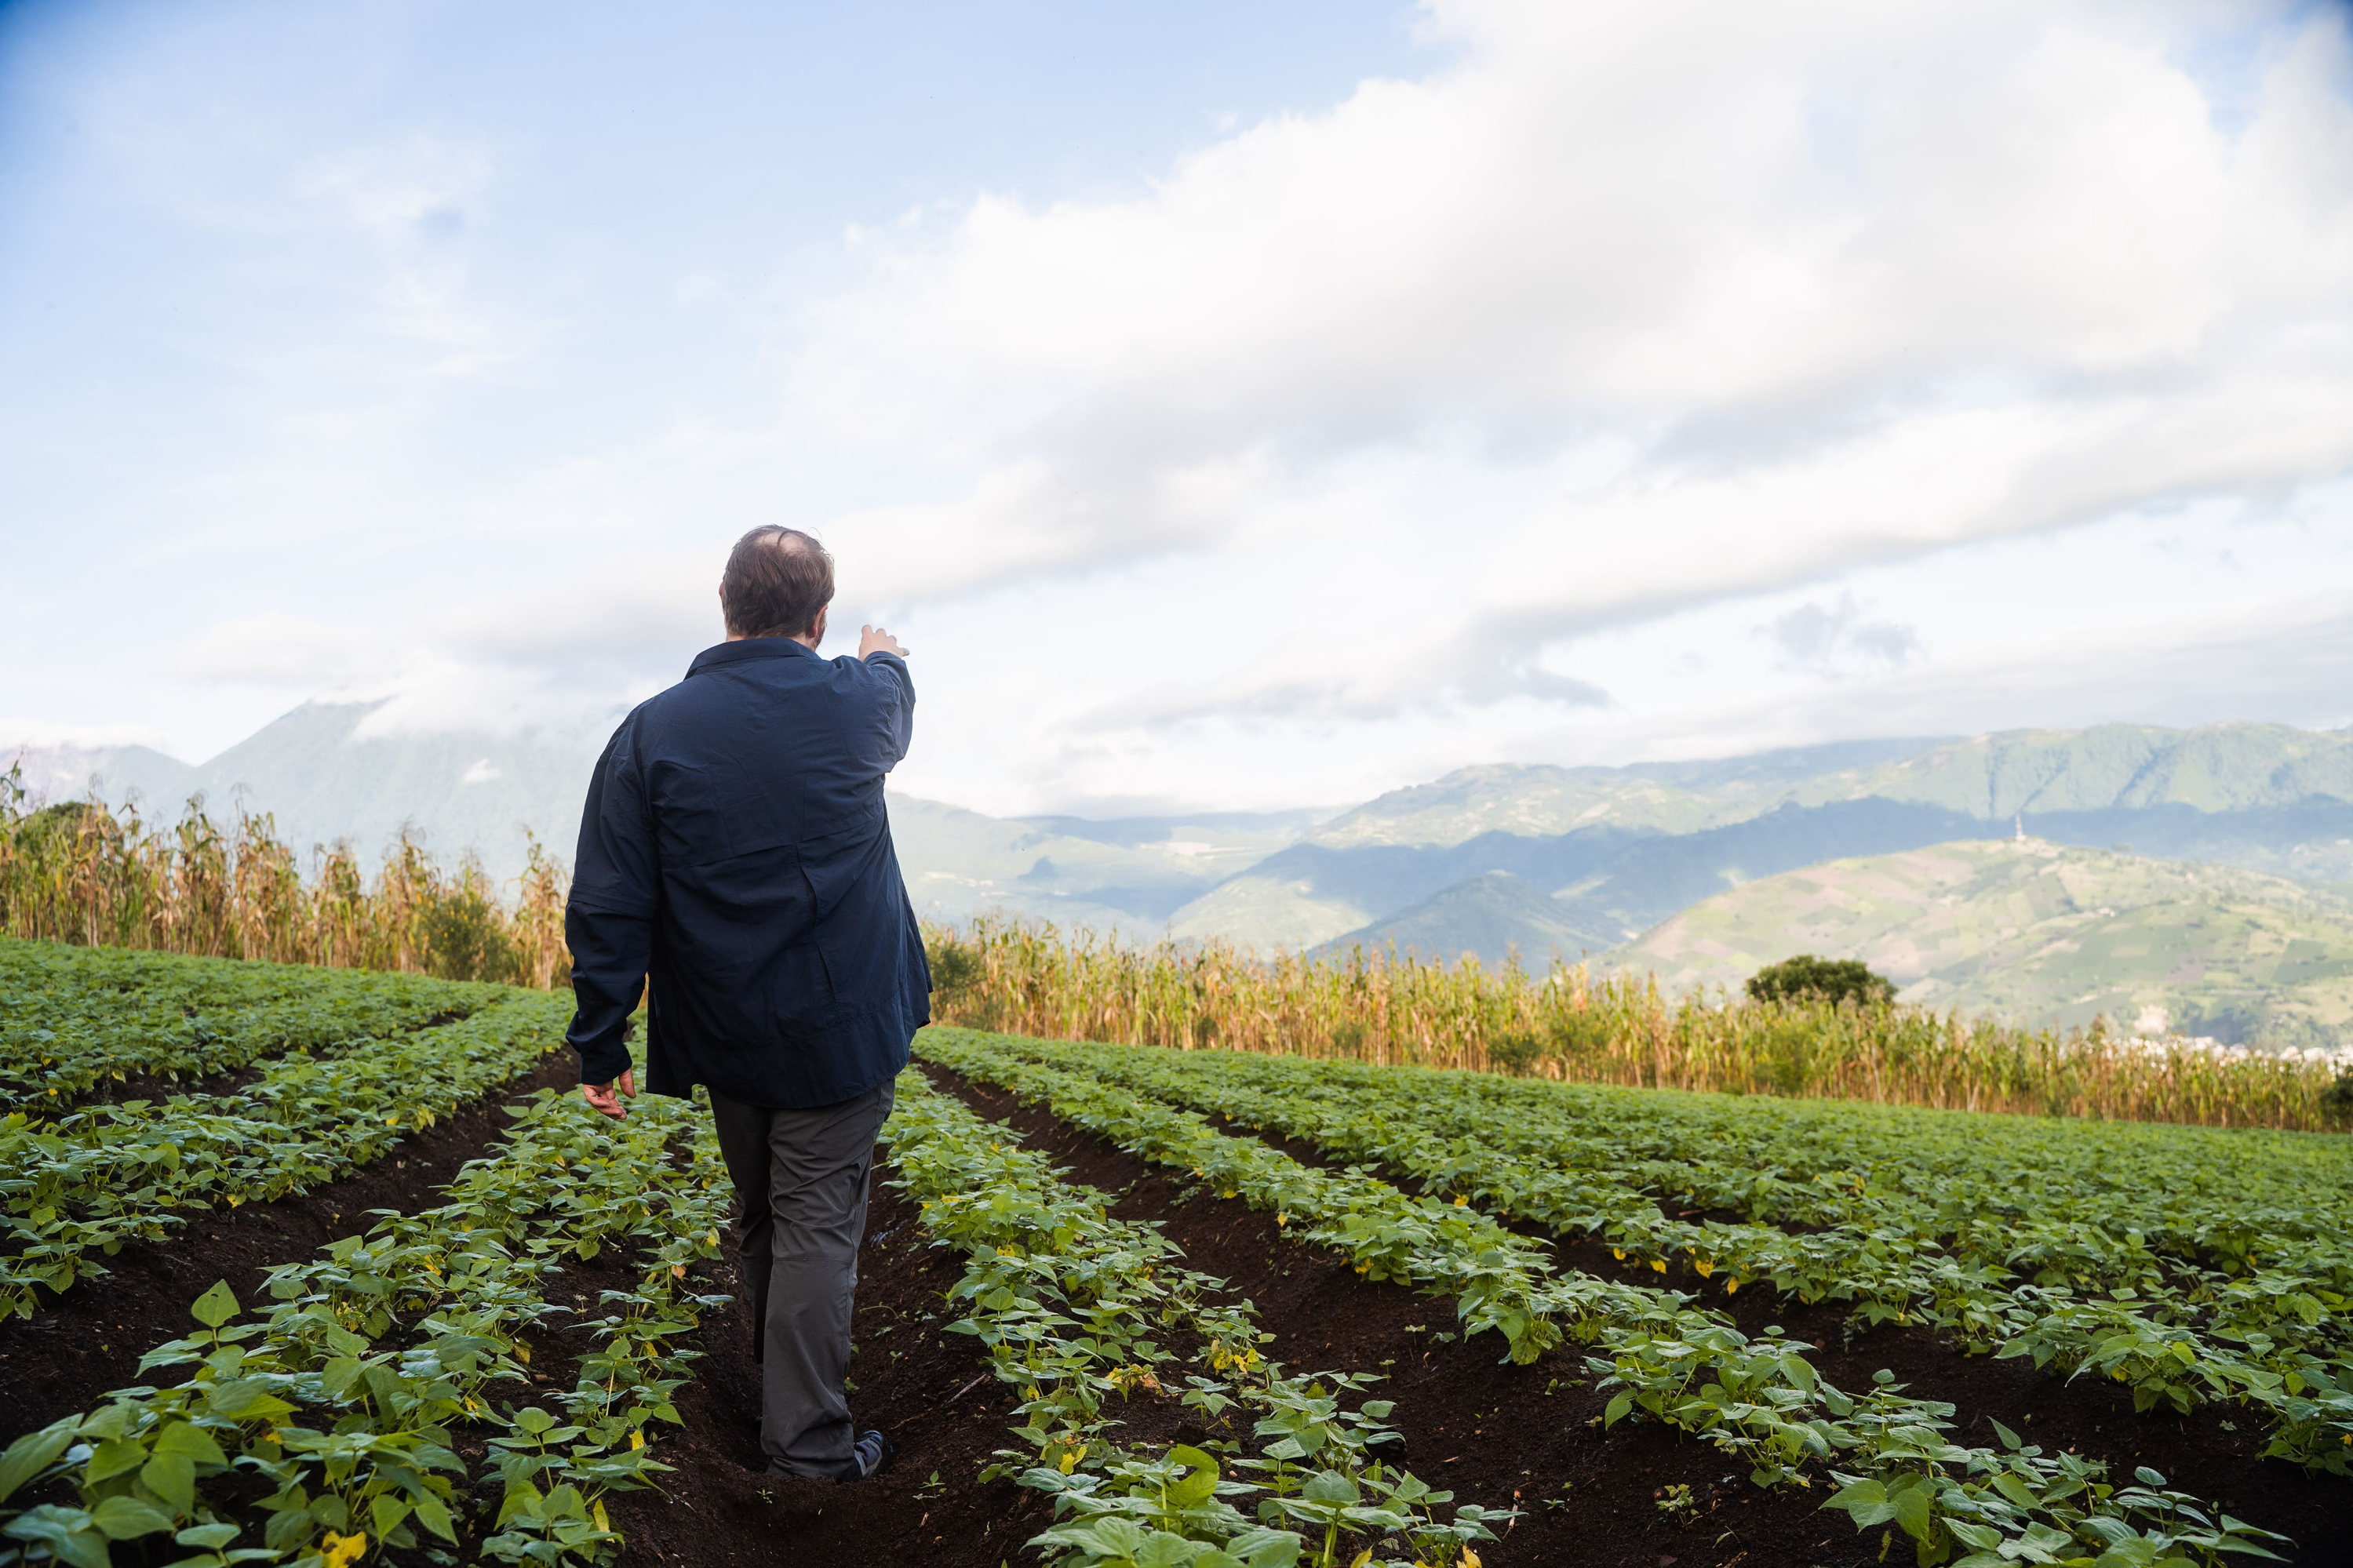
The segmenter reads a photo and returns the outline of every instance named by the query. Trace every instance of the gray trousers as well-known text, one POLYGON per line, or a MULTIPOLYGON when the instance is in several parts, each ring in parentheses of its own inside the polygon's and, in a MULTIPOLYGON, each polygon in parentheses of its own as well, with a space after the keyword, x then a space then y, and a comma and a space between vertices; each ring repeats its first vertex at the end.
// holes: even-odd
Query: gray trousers
POLYGON ((848 1374, 859 1249, 865 1226, 868 1183, 877 1133, 892 1110, 895 1085, 887 1083, 849 1101, 813 1110, 771 1110, 711 1094, 720 1148, 743 1208, 738 1260, 755 1323, 754 1352, 763 1369, 762 1444, 773 1468, 829 1479, 852 1458, 855 1435, 843 1386, 848 1374))

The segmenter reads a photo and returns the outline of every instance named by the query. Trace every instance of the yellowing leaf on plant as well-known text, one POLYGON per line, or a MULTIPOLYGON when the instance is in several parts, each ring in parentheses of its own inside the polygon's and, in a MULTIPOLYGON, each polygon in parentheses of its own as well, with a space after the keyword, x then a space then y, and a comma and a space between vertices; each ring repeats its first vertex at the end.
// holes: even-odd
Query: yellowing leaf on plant
POLYGON ((1074 1448, 1065 1447, 1060 1461, 1060 1471, 1066 1476, 1074 1470, 1079 1452, 1074 1448))
POLYGON ((1711 1260, 1700 1259, 1694 1266, 1702 1278, 1711 1277, 1715 1266, 1711 1260))
POLYGON ((641 1430, 631 1430, 629 1445, 633 1451, 642 1449, 645 1446, 645 1440, 641 1430))
POLYGON ((1651 1263, 1651 1269, 1663 1275, 1667 1270, 1667 1265, 1663 1259, 1653 1259, 1651 1263))
POLYGON ((363 1531, 345 1535, 330 1531, 323 1539, 321 1556, 329 1568, 344 1568, 364 1554, 366 1549, 367 1538, 363 1531))
POLYGON ((1453 1199, 1453 1206, 1461 1207, 1467 1205, 1467 1195, 1459 1194, 1453 1199))

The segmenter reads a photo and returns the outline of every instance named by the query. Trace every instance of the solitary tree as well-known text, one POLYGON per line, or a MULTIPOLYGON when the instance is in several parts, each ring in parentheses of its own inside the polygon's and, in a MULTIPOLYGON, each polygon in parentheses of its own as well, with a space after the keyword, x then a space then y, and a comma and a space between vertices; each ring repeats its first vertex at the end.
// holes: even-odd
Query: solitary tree
POLYGON ((1745 986, 1749 996, 1757 1002, 1787 1002, 1806 999, 1839 1003, 1852 1001, 1861 1005, 1884 1005, 1894 1001, 1897 988, 1890 980, 1873 972, 1862 961, 1828 959, 1803 953, 1764 968, 1749 978, 1745 986))

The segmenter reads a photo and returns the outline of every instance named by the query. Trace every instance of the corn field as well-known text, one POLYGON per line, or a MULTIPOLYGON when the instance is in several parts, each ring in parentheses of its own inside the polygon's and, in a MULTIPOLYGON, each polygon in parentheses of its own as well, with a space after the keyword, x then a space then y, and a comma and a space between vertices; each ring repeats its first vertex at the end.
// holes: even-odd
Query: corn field
POLYGON ((1049 925, 984 919, 967 928, 927 927, 938 1021, 1039 1037, 1487 1070, 1630 1086, 1848 1099, 1952 1109, 2300 1130, 2341 1127, 2353 1110, 2353 1082, 2315 1058, 2216 1053, 2182 1043, 2154 1046, 2094 1027, 2063 1034, 1897 1005, 1757 1003, 1733 996, 1667 998, 1651 980, 1597 975, 1559 963, 1540 978, 1512 963, 1490 970, 1470 960, 1450 967, 1361 949, 1338 958, 1260 957, 1223 942, 1127 946, 1089 937, 1066 942, 1049 925))
POLYGON ((569 960, 562 924, 568 874, 534 842, 510 900, 470 858, 444 869, 406 833, 390 847, 372 879, 348 844, 315 849, 308 877, 295 850, 277 837, 271 817, 239 812, 231 826, 217 825, 195 799, 175 825, 152 826, 132 806, 117 811, 72 800, 30 810, 15 773, 0 775, 0 935, 199 955, 427 973, 448 978, 497 980, 545 988, 569 984, 569 960))
MULTIPOLYGON (((1556 963, 1540 978, 1516 966, 1441 965, 1362 949, 1339 958, 1261 957, 1227 942, 1124 944, 1029 922, 982 918, 968 928, 926 927, 938 1021, 1030 1036, 1457 1068, 1635 1086, 1861 1100, 1954 1109, 2320 1131, 2353 1122, 2353 1079, 2308 1057, 2227 1054, 2116 1036, 2102 1027, 2062 1033, 1904 1007, 1753 1003, 1740 997, 1666 997, 1652 982, 1556 963)), ((29 809, 13 774, 0 774, 0 935, 174 952, 504 981, 546 989, 570 983, 562 918, 569 876, 535 841, 510 898, 469 858, 447 869, 406 834, 370 875, 348 844, 313 849, 309 875, 266 814, 216 825, 195 800, 172 826, 151 826, 135 811, 72 801, 29 809)))

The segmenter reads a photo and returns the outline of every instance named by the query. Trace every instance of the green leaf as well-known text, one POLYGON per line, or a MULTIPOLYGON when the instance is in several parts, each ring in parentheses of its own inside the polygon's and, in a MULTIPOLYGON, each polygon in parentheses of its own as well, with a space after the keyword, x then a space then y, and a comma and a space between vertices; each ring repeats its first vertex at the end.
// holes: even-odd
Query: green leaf
POLYGON ((1199 1551, 1198 1545, 1180 1536, 1163 1531, 1155 1531, 1130 1557, 1135 1568, 1183 1568, 1196 1558, 1199 1551))
POLYGON ((1998 1420, 1989 1419, 1991 1426, 1998 1437, 2008 1449, 2014 1451, 2021 1449, 2023 1445, 2016 1433, 1998 1420))
POLYGON ((1894 1521, 1915 1541, 1926 1541, 1930 1530, 1933 1500, 1929 1489, 1924 1486, 1915 1486, 1903 1489, 1892 1497, 1894 1521))
POLYGON ((453 1544, 457 1542, 453 1521, 448 1508, 440 1499, 430 1493, 419 1493, 413 1500, 417 1518, 432 1532, 453 1544))
POLYGON ((147 1460, 146 1446, 135 1439, 111 1437, 100 1443, 86 1466, 84 1473, 85 1483, 93 1485, 136 1469, 147 1460))
POLYGON ((112 1540, 128 1540, 171 1530, 174 1521, 151 1504, 128 1495, 119 1495, 103 1500, 91 1511, 92 1521, 112 1540))
POLYGON ((207 1328, 216 1329, 237 1315, 240 1310, 239 1304, 225 1280, 220 1280, 200 1296, 191 1307, 191 1317, 207 1328))
POLYGON ((1179 1508, 1192 1508, 1205 1501, 1214 1494, 1219 1477, 1216 1460, 1200 1449, 1184 1445, 1171 1447, 1168 1457, 1171 1460, 1187 1467, 1189 1472, 1168 1488, 1170 1500, 1179 1508))
POLYGON ((314 1524, 305 1508, 279 1512, 273 1515, 265 1530, 264 1543, 275 1551, 290 1552, 310 1540, 314 1533, 314 1524))
POLYGON ((17 1437, 0 1456, 0 1502, 27 1481, 56 1461, 73 1439, 79 1418, 67 1417, 37 1431, 17 1437))
POLYGON ((2007 1471, 1994 1478, 1993 1486, 2003 1497, 2021 1509, 2031 1510, 2040 1506, 2032 1492, 2019 1477, 2007 1471))
POLYGON ((47 1547, 54 1558, 79 1568, 111 1568, 107 1541, 84 1510, 44 1504, 28 1510, 0 1528, 0 1535, 47 1547))
POLYGON ((1609 1401, 1605 1410, 1604 1422, 1605 1428, 1611 1427, 1630 1411, 1633 1401, 1630 1392, 1621 1391, 1609 1401))
POLYGON ((411 1510, 409 1504, 399 1498, 388 1493, 376 1495, 370 1504, 370 1518, 378 1537, 387 1535, 407 1517, 411 1510))
POLYGON ((174 1538, 177 1544, 206 1548, 216 1552, 227 1546, 238 1534, 238 1527, 232 1523, 216 1523, 191 1526, 178 1531, 174 1538))
POLYGON ((152 1493, 170 1505, 178 1515, 193 1511, 195 1468, 193 1459, 182 1453, 159 1452, 140 1470, 140 1480, 152 1493))
POLYGON ((186 1422, 176 1422, 165 1427, 155 1442, 155 1453, 183 1456, 196 1463, 226 1468, 228 1462, 226 1456, 210 1435, 201 1428, 186 1422))

